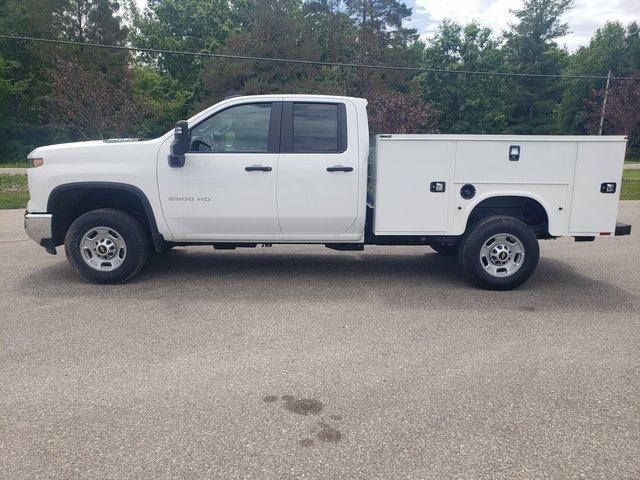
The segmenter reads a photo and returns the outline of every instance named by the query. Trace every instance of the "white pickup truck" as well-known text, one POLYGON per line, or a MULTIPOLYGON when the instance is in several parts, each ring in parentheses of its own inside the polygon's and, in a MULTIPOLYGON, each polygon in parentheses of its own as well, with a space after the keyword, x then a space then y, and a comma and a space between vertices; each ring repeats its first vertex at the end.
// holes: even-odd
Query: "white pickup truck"
POLYGON ((153 140, 120 139, 63 144, 37 148, 28 155, 32 167, 28 170, 30 197, 24 223, 30 237, 52 254, 62 243, 71 265, 87 280, 102 283, 126 282, 144 266, 149 251, 161 252, 176 245, 209 244, 220 250, 283 243, 323 244, 336 250, 361 250, 367 245, 428 245, 443 255, 457 255, 462 268, 475 284, 490 289, 512 289, 530 278, 539 260, 538 240, 572 235, 578 241, 589 241, 600 235, 629 235, 631 226, 615 223, 626 142, 622 136, 378 135, 370 142, 365 99, 333 96, 293 95, 270 95, 230 98, 176 124, 175 130, 153 140))

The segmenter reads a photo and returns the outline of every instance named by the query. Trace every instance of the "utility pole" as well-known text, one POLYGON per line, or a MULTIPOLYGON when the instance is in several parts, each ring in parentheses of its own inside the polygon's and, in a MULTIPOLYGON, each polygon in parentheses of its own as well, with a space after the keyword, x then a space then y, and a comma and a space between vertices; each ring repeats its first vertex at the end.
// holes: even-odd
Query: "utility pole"
POLYGON ((606 109, 606 105, 609 92, 610 81, 611 77, 611 70, 609 70, 608 73, 603 101, 601 114, 600 118, 599 129, 599 135, 602 135, 603 130, 604 118, 606 109))

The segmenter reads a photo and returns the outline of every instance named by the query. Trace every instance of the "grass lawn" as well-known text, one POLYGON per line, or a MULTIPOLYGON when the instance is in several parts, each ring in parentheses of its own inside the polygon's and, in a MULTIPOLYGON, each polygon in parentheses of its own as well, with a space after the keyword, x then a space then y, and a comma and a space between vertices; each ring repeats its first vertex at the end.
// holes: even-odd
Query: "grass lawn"
POLYGON ((25 208, 29 197, 27 185, 27 179, 26 175, 20 174, 14 174, 8 175, 4 174, 0 174, 0 209, 6 209, 25 208))
POLYGON ((19 161, 15 162, 4 162, 0 163, 0 169, 3 168, 28 168, 29 164, 25 161, 19 161))
MULTIPOLYGON (((14 174, 8 175, 4 174, 0 174, 0 209, 8 209, 25 208, 29 198, 26 175, 18 174, 14 174)), ((640 170, 624 170, 621 194, 621 200, 640 200, 640 170)))
POLYGON ((623 170, 623 179, 621 193, 621 200, 640 200, 640 170, 623 170))

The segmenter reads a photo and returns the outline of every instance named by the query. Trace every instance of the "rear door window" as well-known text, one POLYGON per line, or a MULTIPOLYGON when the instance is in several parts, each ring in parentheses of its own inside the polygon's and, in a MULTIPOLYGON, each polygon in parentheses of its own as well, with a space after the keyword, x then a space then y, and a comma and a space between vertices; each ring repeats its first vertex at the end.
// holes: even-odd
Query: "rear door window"
POLYGON ((292 152, 305 153, 337 152, 341 151, 339 129, 340 131, 339 110, 338 104, 311 103, 293 103, 292 152))

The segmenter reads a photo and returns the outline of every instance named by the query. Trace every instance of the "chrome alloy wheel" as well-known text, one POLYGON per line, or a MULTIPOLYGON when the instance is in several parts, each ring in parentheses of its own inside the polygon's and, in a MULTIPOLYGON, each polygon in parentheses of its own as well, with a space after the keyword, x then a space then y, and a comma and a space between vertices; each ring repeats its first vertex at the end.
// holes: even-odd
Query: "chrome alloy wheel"
POLYGON ((501 233, 489 237, 484 243, 480 252, 480 262, 487 273, 495 277, 507 277, 519 270, 523 263, 525 252, 522 242, 515 236, 511 234, 501 233))
POLYGON ((86 264, 95 270, 100 271, 111 271, 116 269, 123 263, 126 256, 126 244, 122 236, 112 228, 101 226, 90 228, 83 236, 80 243, 81 255, 86 264))

